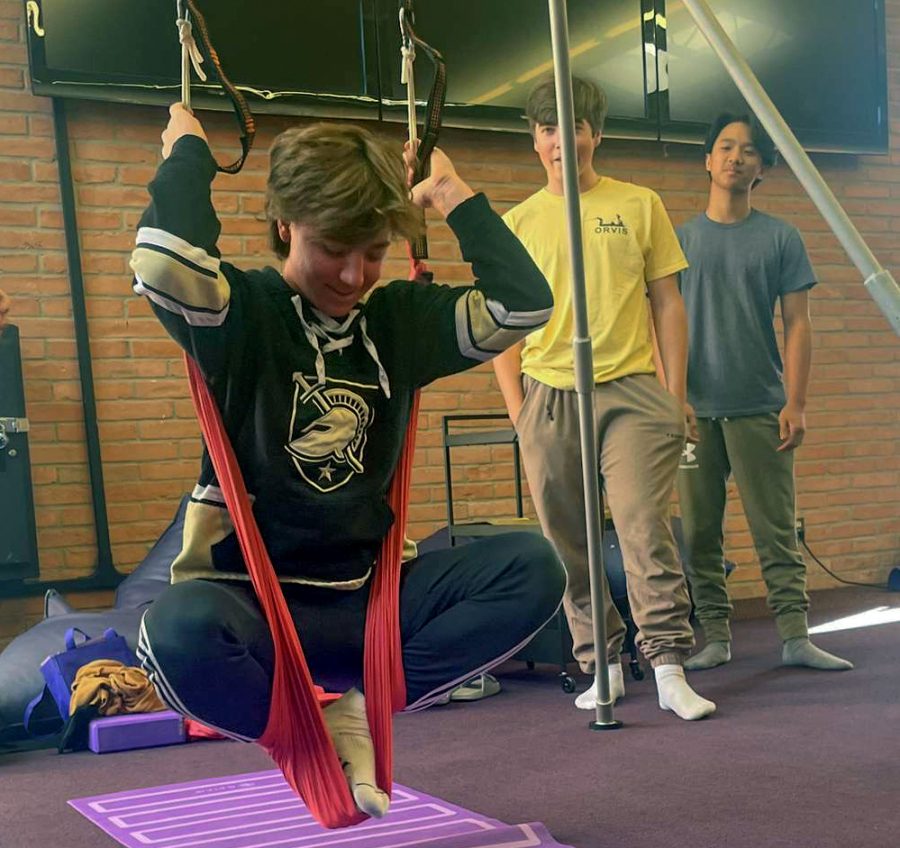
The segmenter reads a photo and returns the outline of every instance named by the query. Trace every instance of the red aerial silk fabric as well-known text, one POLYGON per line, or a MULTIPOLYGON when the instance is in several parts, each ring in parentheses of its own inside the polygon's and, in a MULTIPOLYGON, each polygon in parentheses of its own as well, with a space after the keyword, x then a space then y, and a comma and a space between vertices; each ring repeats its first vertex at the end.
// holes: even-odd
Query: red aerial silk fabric
MULTIPOLYGON (((353 825, 367 818, 356 807, 326 727, 299 639, 253 514, 243 479, 216 404, 196 362, 186 356, 191 390, 206 445, 236 531, 247 568, 273 636, 276 663, 268 724, 259 742, 283 772, 289 784, 299 794, 317 820, 327 828, 353 825)), ((396 517, 379 554, 369 601, 365 633, 364 682, 368 720, 375 749, 377 783, 388 794, 392 788, 392 713, 404 709, 406 697, 399 628, 399 582, 419 400, 416 392, 404 446, 389 492, 388 502, 396 517)))

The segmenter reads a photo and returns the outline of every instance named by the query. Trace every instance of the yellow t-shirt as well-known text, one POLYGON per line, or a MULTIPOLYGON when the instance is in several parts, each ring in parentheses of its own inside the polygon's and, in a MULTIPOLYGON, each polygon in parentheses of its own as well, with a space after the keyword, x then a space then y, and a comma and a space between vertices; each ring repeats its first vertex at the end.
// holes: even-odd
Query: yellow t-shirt
MULTIPOLYGON (((580 195, 587 302, 595 384, 634 374, 655 372, 646 298, 646 283, 679 272, 688 266, 662 201, 653 190, 602 176, 594 187, 580 195)), ((543 189, 506 213, 504 220, 528 250, 552 287, 555 305, 549 324, 528 336, 522 353, 522 372, 557 389, 574 389, 575 383, 572 344, 574 332, 568 238, 564 198, 543 189)))

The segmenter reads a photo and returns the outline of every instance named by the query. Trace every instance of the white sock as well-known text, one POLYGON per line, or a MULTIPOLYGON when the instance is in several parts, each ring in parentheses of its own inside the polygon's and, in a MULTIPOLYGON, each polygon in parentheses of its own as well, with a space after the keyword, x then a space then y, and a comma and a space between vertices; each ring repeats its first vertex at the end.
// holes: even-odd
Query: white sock
MULTIPOLYGON (((613 705, 625 694, 623 668, 621 663, 612 663, 608 665, 610 689, 610 698, 613 705)), ((591 684, 589 689, 577 696, 574 703, 578 709, 591 710, 596 709, 598 695, 596 681, 591 684)))
POLYGON ((389 796, 378 787, 376 782, 374 749, 366 716, 364 695, 354 688, 349 690, 338 700, 324 709, 323 716, 341 763, 356 805, 363 813, 379 819, 387 813, 390 802, 389 796))
POLYGON ((697 694, 686 681, 684 670, 682 666, 677 664, 663 664, 654 668, 654 672, 658 691, 660 709, 670 710, 684 720, 696 720, 712 714, 716 708, 715 704, 697 694))
POLYGON ((800 637, 786 640, 783 647, 782 658, 784 665, 806 667, 824 670, 849 670, 854 668, 853 663, 829 653, 812 644, 809 639, 800 637))

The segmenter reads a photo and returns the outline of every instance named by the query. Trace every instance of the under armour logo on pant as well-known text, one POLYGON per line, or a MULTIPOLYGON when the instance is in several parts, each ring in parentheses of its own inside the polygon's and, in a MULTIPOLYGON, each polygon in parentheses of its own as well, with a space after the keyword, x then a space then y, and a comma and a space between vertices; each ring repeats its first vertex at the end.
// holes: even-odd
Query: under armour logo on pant
POLYGON ((696 454, 696 445, 690 442, 686 442, 682 451, 681 458, 679 465, 679 469, 691 469, 699 467, 698 460, 696 454))

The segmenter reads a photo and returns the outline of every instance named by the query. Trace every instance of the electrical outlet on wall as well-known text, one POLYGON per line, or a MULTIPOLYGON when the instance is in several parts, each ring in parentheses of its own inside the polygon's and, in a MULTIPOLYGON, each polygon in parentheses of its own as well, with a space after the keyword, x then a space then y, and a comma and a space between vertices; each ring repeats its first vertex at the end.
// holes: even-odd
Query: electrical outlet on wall
POLYGON ((805 518, 801 516, 797 516, 795 524, 795 528, 798 541, 801 544, 805 542, 805 518))

